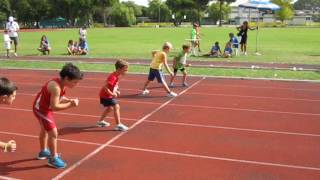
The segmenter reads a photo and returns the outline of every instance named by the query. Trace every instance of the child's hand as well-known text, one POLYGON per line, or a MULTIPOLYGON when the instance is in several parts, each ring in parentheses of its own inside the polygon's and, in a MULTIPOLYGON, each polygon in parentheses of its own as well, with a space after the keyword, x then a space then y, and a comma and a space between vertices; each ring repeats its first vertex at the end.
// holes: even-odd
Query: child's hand
POLYGON ((175 75, 171 72, 170 71, 170 76, 173 77, 175 75))
POLYGON ((189 67, 191 66, 191 64, 187 64, 184 66, 189 67))
POLYGON ((6 150, 9 152, 14 152, 16 149, 16 142, 14 140, 10 140, 10 142, 9 140, 6 146, 6 150))
POLYGON ((116 93, 118 98, 120 95, 120 91, 117 90, 115 93, 116 93))
POLYGON ((75 98, 77 99, 70 99, 70 101, 72 105, 72 106, 77 107, 79 104, 79 99, 75 98))

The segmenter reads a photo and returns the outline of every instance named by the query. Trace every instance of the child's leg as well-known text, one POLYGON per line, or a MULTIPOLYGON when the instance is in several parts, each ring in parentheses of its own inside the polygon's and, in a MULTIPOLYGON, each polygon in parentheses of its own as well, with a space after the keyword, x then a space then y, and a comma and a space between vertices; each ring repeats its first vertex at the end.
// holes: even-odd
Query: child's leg
POLYGON ((176 76, 177 72, 174 72, 174 75, 171 77, 169 85, 170 83, 170 86, 173 82, 173 81, 176 76))
POLYGON ((116 122, 116 124, 120 124, 121 123, 120 118, 120 106, 121 105, 118 104, 114 105, 114 115, 116 122))
POLYGON ((182 70, 183 76, 183 80, 182 84, 186 84, 187 73, 185 69, 183 72, 182 70))
POLYGON ((151 81, 149 80, 147 80, 144 85, 143 90, 146 90, 148 86, 151 81))
POLYGON ((39 136, 40 150, 42 151, 48 148, 48 134, 47 132, 41 124, 40 136, 39 134, 39 136))
POLYGON ((9 57, 9 51, 11 50, 7 49, 6 52, 6 56, 9 57))
POLYGON ((56 128, 52 129, 52 130, 48 132, 48 144, 52 157, 56 157, 58 155, 57 150, 57 143, 58 133, 57 128, 56 128))
POLYGON ((163 87, 167 93, 170 93, 171 91, 168 86, 166 82, 164 80, 162 83, 163 87))
POLYGON ((105 108, 99 120, 99 121, 103 121, 110 112, 112 109, 112 107, 108 106, 109 107, 105 107, 105 108))

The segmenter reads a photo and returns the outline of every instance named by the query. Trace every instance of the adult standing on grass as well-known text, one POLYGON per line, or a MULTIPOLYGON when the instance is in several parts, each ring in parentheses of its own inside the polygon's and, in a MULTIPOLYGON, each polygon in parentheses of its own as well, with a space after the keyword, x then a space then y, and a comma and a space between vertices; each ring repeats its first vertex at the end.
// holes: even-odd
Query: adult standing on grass
POLYGON ((6 25, 6 29, 9 33, 10 40, 14 42, 15 52, 14 50, 14 55, 17 56, 17 49, 19 41, 18 37, 18 33, 19 29, 20 29, 18 24, 14 19, 11 15, 8 19, 8 21, 6 25))
POLYGON ((242 25, 238 27, 237 28, 238 32, 239 31, 237 35, 241 37, 240 46, 241 44, 241 53, 244 53, 242 54, 247 55, 247 35, 248 29, 253 30, 259 29, 258 28, 258 26, 254 28, 252 28, 249 26, 247 21, 244 21, 242 25))

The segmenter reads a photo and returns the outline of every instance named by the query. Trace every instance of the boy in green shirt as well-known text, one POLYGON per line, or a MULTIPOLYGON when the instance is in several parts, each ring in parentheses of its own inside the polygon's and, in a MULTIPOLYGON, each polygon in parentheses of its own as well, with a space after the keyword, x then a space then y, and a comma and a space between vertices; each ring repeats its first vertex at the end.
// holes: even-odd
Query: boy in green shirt
POLYGON ((186 87, 189 85, 186 82, 187 73, 185 69, 185 67, 188 67, 192 64, 187 64, 186 62, 187 56, 190 50, 190 45, 183 45, 182 47, 183 51, 178 54, 174 57, 173 64, 174 74, 171 78, 169 86, 172 87, 173 87, 173 81, 176 76, 178 70, 180 70, 183 74, 183 79, 182 86, 186 87))

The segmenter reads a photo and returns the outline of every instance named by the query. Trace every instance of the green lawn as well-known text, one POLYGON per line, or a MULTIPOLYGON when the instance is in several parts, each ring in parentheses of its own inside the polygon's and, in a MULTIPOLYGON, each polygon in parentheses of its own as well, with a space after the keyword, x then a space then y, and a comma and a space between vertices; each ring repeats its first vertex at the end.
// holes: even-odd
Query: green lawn
MULTIPOLYGON (((206 68, 188 68, 187 70, 190 74, 194 75, 209 76, 217 76, 240 77, 263 78, 286 79, 311 80, 320 80, 320 72, 303 71, 299 71, 267 70, 255 70, 247 69, 249 70, 242 69, 238 69, 206 68)), ((50 62, 34 62, 22 61, 2 60, 0 63, 0 67, 15 68, 21 68, 44 69, 61 69, 64 63, 50 62)), ((114 71, 114 65, 104 64, 75 63, 81 70, 88 71, 93 71, 110 72, 114 71)), ((129 73, 148 73, 149 66, 141 66, 131 65, 129 68, 129 73)))
MULTIPOLYGON (((106 57, 129 58, 150 58, 152 49, 160 49, 163 42, 168 41, 172 42, 174 46, 172 55, 180 50, 182 44, 186 43, 185 39, 189 38, 190 28, 102 28, 88 29, 88 38, 90 53, 89 57, 106 57)), ((261 28, 259 31, 259 51, 263 54, 259 56, 254 55, 255 47, 255 39, 256 31, 250 31, 248 44, 249 46, 249 56, 236 57, 231 60, 235 61, 268 62, 292 63, 315 64, 320 64, 320 49, 319 51, 320 40, 319 36, 320 32, 320 28, 261 28)), ((78 29, 67 29, 58 31, 46 32, 20 32, 20 39, 19 55, 38 55, 36 49, 39 45, 39 41, 42 34, 46 34, 49 38, 49 40, 53 49, 52 56, 61 56, 66 54, 66 47, 68 39, 78 39, 78 29)), ((223 28, 211 27, 211 28, 201 28, 202 35, 201 48, 203 52, 207 52, 215 41, 219 41, 222 49, 228 40, 228 32, 236 32, 235 28, 223 28)), ((192 58, 203 60, 219 60, 208 58, 192 58)))

